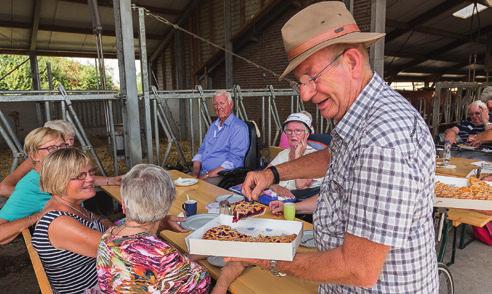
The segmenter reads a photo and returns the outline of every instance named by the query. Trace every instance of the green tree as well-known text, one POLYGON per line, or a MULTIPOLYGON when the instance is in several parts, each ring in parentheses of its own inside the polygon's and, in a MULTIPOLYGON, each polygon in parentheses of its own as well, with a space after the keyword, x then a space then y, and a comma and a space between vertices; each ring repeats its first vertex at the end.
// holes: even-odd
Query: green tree
MULTIPOLYGON (((38 64, 40 75, 41 89, 49 89, 47 73, 47 62, 51 63, 54 88, 57 89, 58 85, 62 85, 68 90, 94 90, 98 89, 99 80, 94 66, 84 65, 68 58, 56 57, 38 57, 38 64)), ((0 81, 0 90, 31 90, 32 86, 29 61, 28 61, 0 81)), ((0 78, 5 75, 28 58, 27 56, 15 55, 0 55, 0 78)), ((111 90, 117 89, 113 83, 110 75, 106 73, 107 88, 111 90)))

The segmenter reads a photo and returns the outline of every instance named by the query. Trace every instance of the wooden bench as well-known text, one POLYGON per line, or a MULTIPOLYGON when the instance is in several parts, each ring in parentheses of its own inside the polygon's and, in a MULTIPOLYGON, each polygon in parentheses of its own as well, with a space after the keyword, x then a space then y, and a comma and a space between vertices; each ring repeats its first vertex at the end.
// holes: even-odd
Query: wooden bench
POLYGON ((31 240, 31 235, 28 228, 22 231, 22 233, 29 255, 38 283, 40 289, 42 294, 52 294, 53 292, 41 261, 39 256, 34 248, 33 248, 31 240))

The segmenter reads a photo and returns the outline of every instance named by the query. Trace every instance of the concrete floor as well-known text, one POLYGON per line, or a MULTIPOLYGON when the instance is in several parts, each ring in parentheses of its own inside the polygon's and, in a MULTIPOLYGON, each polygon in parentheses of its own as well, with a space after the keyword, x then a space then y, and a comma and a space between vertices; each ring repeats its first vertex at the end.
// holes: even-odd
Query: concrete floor
MULTIPOLYGON (((455 263, 449 267, 455 283, 455 293, 459 294, 463 293, 468 294, 488 294, 492 293, 492 247, 484 244, 479 241, 475 240, 463 249, 456 249, 455 263)), ((450 261, 451 252, 452 232, 450 232, 446 252, 445 263, 450 261)), ((470 238, 471 232, 467 231, 467 238, 470 238)))

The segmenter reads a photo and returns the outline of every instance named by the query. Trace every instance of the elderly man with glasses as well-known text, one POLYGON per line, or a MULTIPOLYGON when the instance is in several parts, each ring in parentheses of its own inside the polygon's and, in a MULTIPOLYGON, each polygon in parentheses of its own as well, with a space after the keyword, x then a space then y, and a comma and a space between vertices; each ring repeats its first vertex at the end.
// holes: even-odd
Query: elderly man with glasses
MULTIPOLYGON (((448 141, 453 144, 457 143, 459 138, 461 142, 466 143, 471 135, 475 135, 483 132, 487 130, 492 129, 492 125, 490 119, 488 109, 486 104, 480 100, 476 100, 468 105, 467 112, 468 110, 468 118, 462 121, 455 126, 450 128, 445 131, 445 141, 448 141)), ((476 142, 473 143, 476 145, 476 142)))
POLYGON ((264 189, 282 180, 314 178, 324 176, 318 201, 312 206, 315 241, 318 251, 307 253, 297 253, 293 261, 246 260, 270 270, 274 275, 283 272, 296 277, 321 283, 318 293, 438 293, 437 265, 432 217, 435 167, 435 147, 429 130, 423 119, 407 100, 389 87, 380 76, 371 69, 366 48, 384 36, 384 34, 361 32, 342 1, 317 2, 296 14, 281 29, 289 63, 281 78, 292 72, 299 81, 295 86, 304 102, 314 102, 324 118, 334 119, 336 124, 331 133, 332 140, 328 149, 312 153, 295 160, 257 172, 249 172, 242 189, 248 198, 256 199, 264 189))

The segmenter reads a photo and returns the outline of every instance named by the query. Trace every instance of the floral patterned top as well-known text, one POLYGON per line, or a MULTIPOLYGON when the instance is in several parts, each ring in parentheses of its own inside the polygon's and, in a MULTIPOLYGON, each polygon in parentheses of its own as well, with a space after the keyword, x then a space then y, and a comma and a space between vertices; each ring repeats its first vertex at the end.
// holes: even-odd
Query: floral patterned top
POLYGON ((127 236, 115 236, 111 234, 113 227, 104 234, 99 245, 97 257, 97 269, 99 286, 103 293, 208 293, 211 280, 207 271, 197 263, 190 260, 176 249, 154 235, 143 233, 127 236))

